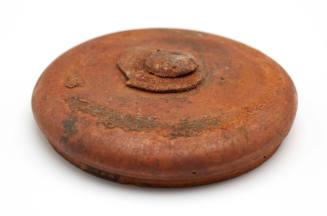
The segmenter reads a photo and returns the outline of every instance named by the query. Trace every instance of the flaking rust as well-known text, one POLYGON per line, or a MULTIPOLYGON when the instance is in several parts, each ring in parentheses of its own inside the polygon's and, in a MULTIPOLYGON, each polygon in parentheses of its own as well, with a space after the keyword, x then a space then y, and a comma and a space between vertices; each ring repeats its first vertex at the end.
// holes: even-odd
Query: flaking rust
POLYGON ((126 84, 131 87, 138 88, 146 91, 157 92, 177 92, 186 91, 194 88, 199 85, 205 74, 201 66, 199 66, 191 55, 179 52, 143 47, 135 47, 127 50, 121 54, 118 60, 118 66, 122 72, 126 75, 127 79, 126 84))
MULTIPOLYGON (((74 112, 80 112, 91 115, 97 118, 97 123, 101 124, 107 128, 118 128, 122 129, 126 131, 143 131, 156 130, 158 134, 172 138, 183 137, 191 137, 211 128, 217 128, 219 124, 219 120, 216 118, 211 118, 203 117, 199 119, 191 120, 187 119, 183 119, 178 122, 174 124, 163 122, 158 121, 153 117, 148 117, 134 116, 130 114, 124 113, 110 109, 104 107, 104 106, 76 97, 72 97, 67 100, 68 107, 74 112)), ((75 120, 70 118, 64 122, 65 133, 70 134, 75 132, 74 126, 75 120)))
POLYGON ((143 186, 174 187, 184 187, 212 183, 237 176, 258 166, 266 160, 276 151, 289 131, 296 113, 297 103, 296 90, 291 80, 284 70, 274 61, 260 52, 243 44, 219 36, 193 31, 174 29, 147 29, 121 32, 100 37, 82 44, 70 50, 53 62, 41 76, 34 90, 32 101, 33 111, 38 124, 55 150, 79 168, 112 181, 143 186))
POLYGON ((70 88, 82 87, 84 84, 84 82, 80 76, 76 73, 73 73, 68 75, 65 81, 65 87, 70 88))

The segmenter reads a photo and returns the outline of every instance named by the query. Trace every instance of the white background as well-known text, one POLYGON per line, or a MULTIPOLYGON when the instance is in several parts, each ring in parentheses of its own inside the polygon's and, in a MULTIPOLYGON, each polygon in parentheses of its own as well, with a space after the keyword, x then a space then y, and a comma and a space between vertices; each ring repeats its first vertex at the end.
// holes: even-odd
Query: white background
POLYGON ((0 215, 79 215, 224 215, 327 215, 327 45, 327 1, 277 1, 250 0, 234 1, 151 0, 79 1, 34 1, 0 0, 0 193, 0 215), (299 100, 297 117, 289 135, 279 150, 271 159, 255 170, 238 178, 207 186, 184 189, 153 189, 122 185, 103 180, 85 173, 71 165, 55 153, 37 128, 32 115, 30 102, 32 91, 37 79, 48 64, 64 51, 88 39, 111 32, 144 27, 169 27, 193 29, 217 34, 241 41, 266 53, 282 65, 293 79, 297 88, 299 100))

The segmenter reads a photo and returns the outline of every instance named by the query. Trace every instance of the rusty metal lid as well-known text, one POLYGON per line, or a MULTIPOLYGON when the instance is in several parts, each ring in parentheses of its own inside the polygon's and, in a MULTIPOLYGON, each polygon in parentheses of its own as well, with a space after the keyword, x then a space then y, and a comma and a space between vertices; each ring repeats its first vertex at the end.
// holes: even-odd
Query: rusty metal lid
POLYGON ((86 42, 64 53, 47 68, 40 78, 34 90, 32 102, 34 114, 39 126, 55 150, 71 162, 84 170, 109 179, 123 183, 154 186, 189 186, 210 183, 239 175, 256 167, 273 154, 289 131, 296 112, 296 92, 293 84, 286 72, 275 62, 261 52, 235 41, 211 34, 193 31, 173 29, 147 29, 127 31, 106 35, 86 42))

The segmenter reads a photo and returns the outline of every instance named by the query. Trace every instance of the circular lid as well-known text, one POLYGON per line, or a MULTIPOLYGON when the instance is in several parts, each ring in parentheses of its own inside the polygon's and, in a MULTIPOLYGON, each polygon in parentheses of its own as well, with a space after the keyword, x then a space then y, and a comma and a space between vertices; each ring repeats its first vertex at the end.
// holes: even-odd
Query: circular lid
POLYGON ((258 51, 240 43, 215 35, 194 31, 171 29, 148 29, 120 32, 100 37, 84 43, 64 53, 47 68, 40 78, 34 90, 32 104, 35 117, 40 127, 54 148, 67 159, 84 170, 118 182, 155 186, 188 186, 208 183, 225 179, 241 174, 259 165, 275 151, 289 131, 296 111, 296 93, 292 82, 284 70, 271 59, 258 51))

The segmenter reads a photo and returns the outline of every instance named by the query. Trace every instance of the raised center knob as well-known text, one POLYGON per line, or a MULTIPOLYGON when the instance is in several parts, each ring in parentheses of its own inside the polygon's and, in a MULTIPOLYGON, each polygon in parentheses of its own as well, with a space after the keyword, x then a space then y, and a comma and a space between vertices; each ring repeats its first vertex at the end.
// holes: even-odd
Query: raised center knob
POLYGON ((195 61, 190 55, 181 53, 161 50, 158 49, 149 55, 145 60, 145 68, 147 72, 155 75, 159 77, 165 77, 170 78, 177 77, 185 75, 195 71, 199 65, 195 61))

